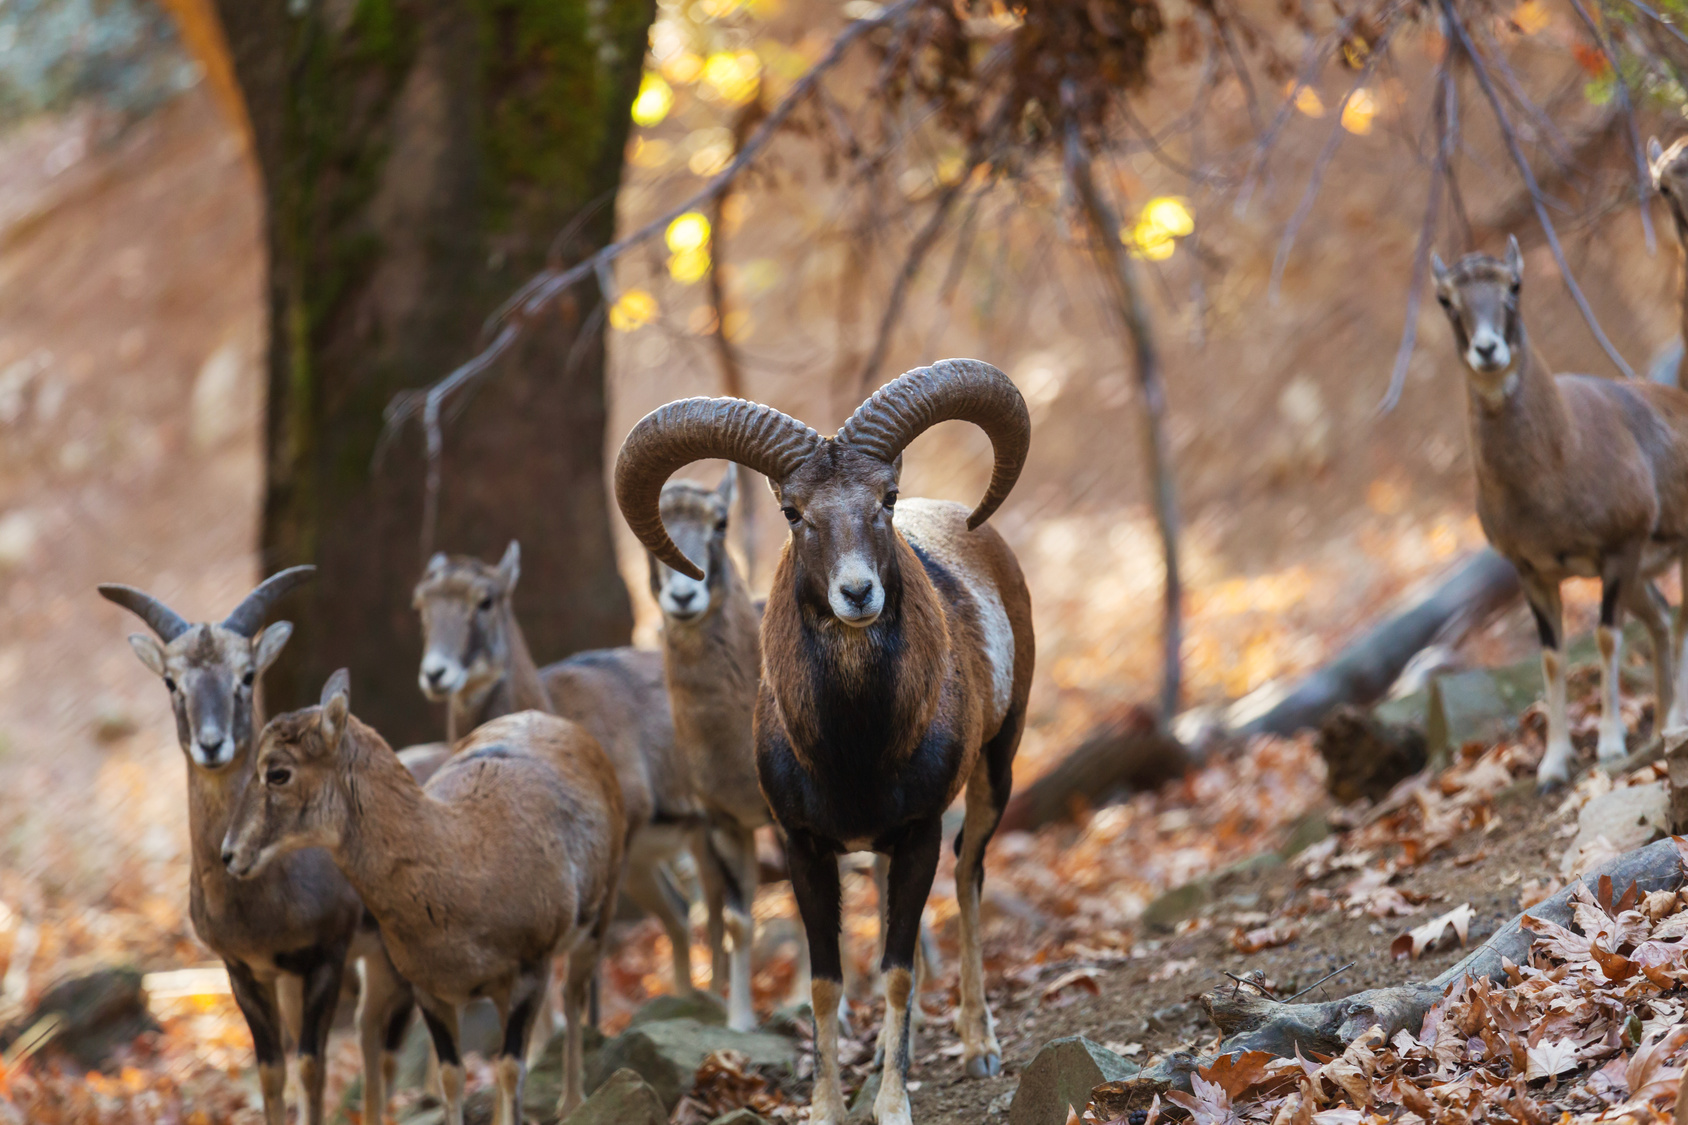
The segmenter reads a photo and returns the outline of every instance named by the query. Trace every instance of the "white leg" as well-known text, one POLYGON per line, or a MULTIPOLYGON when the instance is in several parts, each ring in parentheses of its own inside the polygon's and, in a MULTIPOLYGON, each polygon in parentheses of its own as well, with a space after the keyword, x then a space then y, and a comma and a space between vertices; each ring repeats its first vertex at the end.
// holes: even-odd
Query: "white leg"
POLYGON ((1620 686, 1620 670, 1622 643, 1622 633, 1615 627, 1601 626, 1597 631, 1597 646, 1601 660, 1601 716, 1599 726, 1598 759, 1603 762, 1621 759, 1627 754, 1626 733, 1621 711, 1620 686))
POLYGON ((913 1049, 909 1007, 913 989, 913 975, 908 969, 897 967, 885 973, 886 1016, 881 1040, 884 1050, 881 1087, 874 1103, 874 1115, 877 1125, 913 1125, 906 1087, 907 1074, 913 1049))
POLYGON ((844 1125, 846 1109, 842 1093, 838 1048, 838 1012, 840 983, 816 977, 811 984, 811 1004, 815 1021, 815 1074, 810 1113, 810 1125, 844 1125))
POLYGON ((1548 725, 1546 752, 1538 769, 1538 783, 1544 787, 1568 782, 1574 753, 1568 731, 1565 675, 1562 658, 1556 650, 1543 649, 1542 664, 1547 697, 1548 725))

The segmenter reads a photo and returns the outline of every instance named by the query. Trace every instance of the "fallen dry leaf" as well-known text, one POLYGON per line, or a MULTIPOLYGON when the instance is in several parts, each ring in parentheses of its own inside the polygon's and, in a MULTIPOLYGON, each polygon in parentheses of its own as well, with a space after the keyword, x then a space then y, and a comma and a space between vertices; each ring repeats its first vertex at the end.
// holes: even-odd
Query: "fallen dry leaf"
POLYGON ((1251 955, 1267 949, 1288 944, 1298 936, 1300 930, 1296 926, 1280 922, 1267 926, 1245 931, 1240 928, 1234 930, 1230 938, 1230 943, 1235 950, 1246 955, 1251 955))
POLYGON ((1397 937, 1391 944, 1391 954, 1397 960, 1409 957, 1416 960, 1426 951, 1434 948, 1442 943, 1447 931, 1451 929, 1462 947, 1466 945, 1470 923, 1475 916, 1475 912, 1470 903, 1466 903, 1436 918, 1397 937))

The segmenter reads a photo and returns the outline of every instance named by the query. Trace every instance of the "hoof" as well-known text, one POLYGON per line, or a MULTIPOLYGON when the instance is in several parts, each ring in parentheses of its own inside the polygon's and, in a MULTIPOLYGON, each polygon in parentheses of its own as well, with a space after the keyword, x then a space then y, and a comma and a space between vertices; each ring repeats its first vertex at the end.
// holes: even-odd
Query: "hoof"
POLYGON ((1001 1057, 993 1052, 967 1059, 966 1068, 967 1075, 971 1078, 985 1078, 999 1076, 1002 1070, 1001 1057))
POLYGON ((1537 795, 1544 796, 1551 794, 1563 788, 1569 782, 1567 777, 1552 777, 1538 778, 1537 785, 1537 795))

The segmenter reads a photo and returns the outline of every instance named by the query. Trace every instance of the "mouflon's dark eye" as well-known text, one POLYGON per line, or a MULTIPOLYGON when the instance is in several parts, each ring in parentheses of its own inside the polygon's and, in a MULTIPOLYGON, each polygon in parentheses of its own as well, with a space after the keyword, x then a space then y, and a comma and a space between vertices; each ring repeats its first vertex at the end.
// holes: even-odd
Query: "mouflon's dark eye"
POLYGON ((265 780, 268 785, 275 787, 287 784, 292 779, 292 771, 284 767, 273 767, 266 771, 265 780))
POLYGON ((255 680, 255 673, 249 669, 243 676, 241 682, 244 687, 251 687, 255 680))
POLYGON ((726 518, 722 517, 715 525, 715 531, 718 533, 724 533, 727 529, 728 522, 726 518))
POLYGON ((893 510, 898 498, 898 491, 894 489, 887 492, 883 500, 883 506, 888 510, 893 510))
POLYGON ((1450 299, 1444 295, 1438 294, 1437 299, 1438 302, 1444 310, 1451 310, 1452 305, 1450 299))
POLYGON ((173 693, 177 691, 177 682, 172 678, 167 675, 164 679, 165 686, 169 692, 173 693))
POLYGON ((781 509, 782 514, 790 524, 795 525, 800 522, 801 516, 797 509, 791 506, 783 506, 781 509))
POLYGON ((494 599, 488 595, 482 599, 478 607, 481 612, 487 612, 492 610, 494 603, 494 599))

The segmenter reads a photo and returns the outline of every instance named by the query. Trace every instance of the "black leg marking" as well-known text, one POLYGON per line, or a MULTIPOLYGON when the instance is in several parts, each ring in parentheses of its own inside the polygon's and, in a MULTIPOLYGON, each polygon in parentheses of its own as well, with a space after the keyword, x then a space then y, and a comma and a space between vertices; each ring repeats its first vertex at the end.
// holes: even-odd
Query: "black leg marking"
POLYGON ((1610 628, 1614 626, 1622 585, 1621 581, 1614 579, 1603 583, 1600 616, 1600 624, 1604 627, 1610 628))
POLYGON ((341 946, 322 951, 321 959, 303 974, 303 1001, 299 1055, 303 1057, 320 1057, 325 1047, 338 1003, 345 961, 345 948, 341 946))
POLYGON ((812 977, 841 983, 843 978, 839 945, 841 925, 840 886, 836 853, 806 833, 791 833, 787 840, 788 861, 792 885, 809 944, 812 977))
POLYGON ((940 816, 910 826, 892 848, 888 881, 885 945, 881 968, 887 972, 896 967, 912 971, 922 913, 930 894, 937 867, 941 844, 942 825, 940 816))
POLYGON ((461 1062, 456 1039, 449 1027, 432 1013, 426 1004, 421 1004, 421 1009, 424 1020, 434 1044, 438 1060, 441 1066, 460 1066, 461 1062))
POLYGON ((396 1003, 394 1009, 389 1016, 384 1032, 383 1045, 388 1052, 397 1052, 402 1046, 408 1030, 415 1005, 413 998, 407 996, 401 1001, 396 1003))
POLYGON ((528 987, 512 1006, 506 1019, 501 1054, 518 1059, 525 1058, 529 1026, 535 1015, 541 992, 540 987, 528 987))
POLYGON ((284 1064, 284 1040, 280 1014, 270 990, 260 983, 245 965, 236 961, 225 961, 235 998, 248 1024, 254 1043, 255 1055, 259 1064, 265 1066, 275 1066, 284 1064))
POLYGON ((1557 650, 1559 646, 1556 625, 1551 622, 1543 609, 1531 601, 1530 608, 1536 622, 1540 644, 1544 649, 1557 650))

